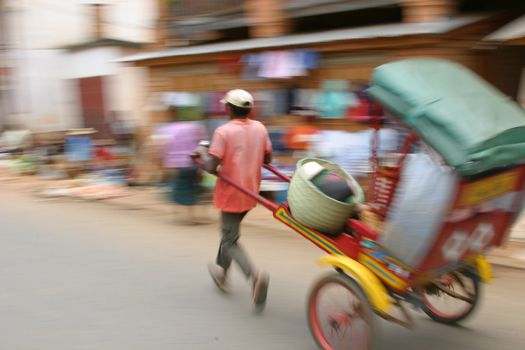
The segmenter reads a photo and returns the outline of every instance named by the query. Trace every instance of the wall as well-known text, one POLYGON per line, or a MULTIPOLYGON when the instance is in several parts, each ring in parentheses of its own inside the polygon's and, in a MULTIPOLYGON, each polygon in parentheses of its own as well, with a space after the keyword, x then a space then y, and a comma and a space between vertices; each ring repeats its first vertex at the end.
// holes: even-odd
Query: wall
POLYGON ((484 63, 486 78, 502 92, 513 99, 519 99, 518 95, 520 86, 520 74, 523 68, 525 68, 525 47, 502 46, 494 50, 487 50, 484 54, 484 63))
MULTIPOLYGON (((131 53, 129 51, 119 48, 97 48, 69 54, 66 78, 71 81, 85 77, 104 76, 104 89, 107 117, 110 118, 110 112, 120 112, 139 123, 141 123, 144 116, 143 108, 145 103, 144 95, 146 90, 146 86, 147 78, 145 69, 138 67, 127 67, 115 62, 118 59, 131 53)), ((80 104, 78 102, 76 111, 77 115, 81 115, 80 104)))
POLYGON ((115 75, 111 81, 110 91, 112 92, 111 102, 111 106, 114 111, 124 112, 126 116, 135 121, 138 125, 147 124, 148 115, 144 110, 146 103, 147 79, 147 71, 145 68, 133 67, 119 67, 117 75, 115 75))
POLYGON ((170 91, 189 91, 198 92, 227 90, 233 87, 240 87, 249 90, 267 89, 291 86, 297 86, 305 88, 318 88, 322 80, 331 79, 366 80, 370 78, 374 68, 383 63, 404 58, 428 57, 449 59, 463 64, 479 73, 484 74, 483 64, 473 51, 459 48, 446 49, 441 47, 409 47, 369 50, 339 50, 335 44, 333 50, 328 49, 331 45, 327 45, 323 49, 320 68, 310 71, 308 76, 294 79, 250 81, 242 80, 239 74, 224 74, 219 72, 214 56, 203 62, 196 59, 194 63, 152 65, 150 70, 149 93, 156 93, 170 91))
POLYGON ((49 49, 86 41, 93 39, 93 14, 87 3, 102 3, 107 4, 104 15, 106 26, 104 31, 112 38, 142 42, 152 42, 154 38, 154 25, 156 14, 156 1, 144 0, 125 1, 77 0, 60 1, 52 0, 7 0, 7 5, 9 9, 9 15, 16 24, 17 35, 23 39, 16 41, 17 47, 22 47, 28 49, 49 49))
MULTIPOLYGON (((77 127, 81 126, 76 83, 72 79, 94 75, 118 74, 119 66, 111 61, 129 54, 118 49, 96 49, 75 53, 70 56, 61 47, 88 41, 93 39, 92 13, 85 3, 94 2, 111 4, 106 9, 105 21, 106 25, 105 32, 108 37, 132 41, 147 42, 153 40, 153 25, 155 18, 156 5, 154 1, 145 0, 125 1, 96 1, 74 0, 63 1, 49 0, 7 0, 8 52, 7 63, 12 69, 13 74, 10 78, 10 88, 12 92, 7 111, 9 122, 25 125, 36 130, 77 127)), ((126 109, 137 108, 138 101, 136 87, 139 83, 134 78, 124 79, 125 84, 133 80, 134 84, 121 87, 113 86, 111 96, 133 96, 132 106, 126 109)), ((118 109, 123 109, 125 97, 116 97, 118 109)), ((126 76, 133 76, 133 73, 126 72, 126 76)), ((140 77, 140 73, 135 74, 140 77)))
POLYGON ((13 77, 13 94, 11 102, 12 114, 10 119, 11 123, 23 125, 31 129, 40 131, 62 129, 79 126, 76 113, 75 102, 70 93, 71 89, 70 82, 66 81, 64 68, 67 62, 64 52, 60 50, 31 50, 29 51, 19 52, 20 58, 24 63, 19 68, 14 70, 13 77))
POLYGON ((71 79, 95 76, 111 75, 116 74, 119 64, 115 61, 121 57, 121 49, 114 47, 99 47, 101 48, 96 48, 74 52, 68 54, 68 62, 66 72, 66 76, 71 79))
POLYGON ((86 77, 99 76, 106 77, 105 96, 107 111, 120 111, 139 122, 143 117, 144 95, 146 80, 144 69, 136 67, 126 67, 114 62, 119 58, 129 53, 117 48, 96 48, 89 50, 72 53, 62 50, 29 50, 21 53, 20 60, 24 62, 20 69, 15 70, 13 79, 14 85, 13 112, 9 121, 40 131, 74 128, 82 127, 82 114, 77 79, 86 77))
POLYGON ((67 54, 67 61, 65 77, 71 84, 72 89, 67 92, 72 98, 76 100, 75 107, 75 112, 76 118, 79 122, 80 126, 83 126, 82 109, 82 105, 80 101, 80 96, 79 83, 78 79, 90 77, 104 77, 102 90, 105 110, 105 119, 109 122, 110 113, 108 112, 112 110, 114 92, 113 94, 112 88, 115 88, 111 81, 118 72, 118 64, 114 61, 119 58, 121 50, 119 48, 107 47, 101 47, 88 50, 84 50, 67 54))

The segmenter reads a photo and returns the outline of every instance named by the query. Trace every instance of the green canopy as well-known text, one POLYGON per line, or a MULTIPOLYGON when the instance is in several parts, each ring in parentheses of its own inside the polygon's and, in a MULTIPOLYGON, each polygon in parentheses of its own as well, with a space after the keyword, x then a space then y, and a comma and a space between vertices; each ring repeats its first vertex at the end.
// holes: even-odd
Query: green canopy
POLYGON ((510 164, 525 158, 525 111, 517 104, 469 70, 458 64, 443 60, 431 59, 411 59, 381 65, 374 70, 371 87, 367 91, 388 110, 399 117, 439 153, 450 166, 454 167, 459 174, 465 176, 473 175, 493 168, 510 164))

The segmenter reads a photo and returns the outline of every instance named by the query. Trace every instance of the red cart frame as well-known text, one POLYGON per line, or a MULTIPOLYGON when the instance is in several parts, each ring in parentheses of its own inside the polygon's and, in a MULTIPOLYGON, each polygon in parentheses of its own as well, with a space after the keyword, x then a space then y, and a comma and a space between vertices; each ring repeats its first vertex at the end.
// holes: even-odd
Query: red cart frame
MULTIPOLYGON (((358 219, 349 219, 346 231, 336 236, 326 235, 302 224, 293 218, 287 203, 279 205, 237 184, 229 178, 219 173, 218 177, 243 193, 255 199, 273 213, 274 218, 292 229, 329 254, 318 262, 334 267, 339 274, 322 280, 314 287, 309 304, 309 323, 315 339, 323 349, 335 349, 320 325, 322 318, 317 306, 320 291, 328 284, 341 284, 347 290, 360 297, 362 303, 368 305, 377 315, 405 326, 412 326, 413 320, 401 302, 408 302, 422 309, 434 320, 444 323, 456 323, 468 316, 476 306, 480 281, 488 282, 491 278, 490 266, 484 257, 485 251, 503 243, 524 202, 525 164, 498 170, 475 179, 458 179, 455 198, 447 217, 456 218, 444 221, 427 254, 417 266, 407 266, 378 242, 379 233, 358 219), (459 312, 444 312, 434 306, 430 300, 437 295, 460 300, 468 306, 459 312), (483 203, 506 195, 512 202, 509 210, 485 208, 483 203), (473 291, 461 295, 450 286, 459 281, 463 286, 467 283, 462 281, 466 278, 474 286, 473 291), (394 317, 390 311, 394 305, 401 310, 403 317, 394 317), (468 214, 458 218, 453 213, 466 210, 468 214)), ((397 166, 389 170, 382 169, 375 163, 370 206, 380 215, 386 216, 396 189, 403 163, 413 143, 419 139, 410 133, 403 147, 403 154, 397 166)), ((342 327, 348 323, 349 312, 342 312, 329 320, 341 319, 341 323, 331 327, 342 327)), ((271 165, 263 166, 283 181, 290 182, 291 178, 283 174, 271 165)))

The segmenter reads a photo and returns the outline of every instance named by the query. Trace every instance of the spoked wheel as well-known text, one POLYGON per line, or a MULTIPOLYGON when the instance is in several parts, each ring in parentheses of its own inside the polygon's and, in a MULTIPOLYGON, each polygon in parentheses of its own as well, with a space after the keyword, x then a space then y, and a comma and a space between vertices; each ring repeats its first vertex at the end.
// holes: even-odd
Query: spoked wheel
POLYGON ((462 270, 453 272, 443 275, 436 279, 423 290, 422 297, 424 305, 422 309, 430 318, 437 322, 445 324, 456 324, 471 315, 479 301, 480 287, 479 277, 474 273, 468 270, 462 270))
POLYGON ((311 332, 320 348, 326 350, 367 350, 372 349, 373 328, 374 316, 370 304, 358 285, 349 277, 340 273, 335 273, 327 276, 318 281, 311 293, 308 304, 308 319, 311 332))

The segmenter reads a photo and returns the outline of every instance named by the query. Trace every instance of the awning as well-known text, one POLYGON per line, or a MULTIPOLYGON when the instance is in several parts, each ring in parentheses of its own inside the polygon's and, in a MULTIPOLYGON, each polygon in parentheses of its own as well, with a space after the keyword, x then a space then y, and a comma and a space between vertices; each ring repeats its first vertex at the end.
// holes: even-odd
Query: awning
POLYGON ((270 38, 251 39, 247 40, 185 47, 139 54, 128 56, 117 61, 120 62, 136 62, 164 58, 216 53, 230 52, 283 47, 317 44, 327 42, 332 42, 364 39, 398 37, 413 35, 421 35, 444 34, 451 31, 476 22, 486 17, 477 15, 454 18, 438 22, 422 23, 401 23, 354 28, 320 32, 316 33, 290 35, 270 38))
POLYGON ((467 176, 474 175, 488 170, 522 161, 525 157, 525 111, 516 103, 463 66, 449 61, 433 59, 410 59, 385 64, 376 68, 373 73, 372 85, 367 91, 388 110, 396 115, 442 156, 447 163, 462 175, 467 176))
POLYGON ((525 38, 525 15, 524 15, 505 25, 485 38, 483 39, 486 41, 501 41, 503 42, 525 38))

